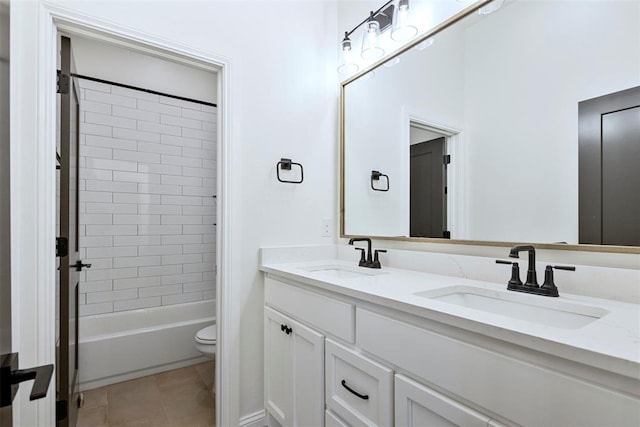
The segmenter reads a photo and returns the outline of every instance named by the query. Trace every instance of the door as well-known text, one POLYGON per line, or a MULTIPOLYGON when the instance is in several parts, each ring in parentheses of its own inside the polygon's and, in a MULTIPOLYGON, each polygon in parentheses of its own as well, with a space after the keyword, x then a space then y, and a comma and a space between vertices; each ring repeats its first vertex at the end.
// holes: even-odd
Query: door
POLYGON ((579 111, 579 243, 633 246, 640 246, 640 190, 640 99, 640 86, 582 102, 578 104, 579 111))
POLYGON ((446 176, 444 159, 445 137, 435 139, 410 146, 410 237, 421 237, 442 238, 446 229, 446 205, 445 180, 446 176))
MULTIPOLYGON (((9 2, 1 1, 0 6, 0 359, 0 364, 4 364, 6 358, 12 353, 11 314, 10 240, 9 202, 10 198, 9 187, 9 58, 9 2)), ((12 427, 12 412, 11 405, 0 408, 0 427, 12 427)))
POLYGON ((74 77, 75 71, 70 38, 61 37, 61 66, 59 79, 60 107, 60 151, 59 155, 60 199, 60 236, 58 240, 57 250, 60 257, 60 271, 58 295, 59 311, 57 346, 57 417, 59 426, 75 426, 79 399, 78 380, 78 320, 79 272, 85 267, 91 267, 82 263, 79 257, 79 103, 78 88, 74 77))

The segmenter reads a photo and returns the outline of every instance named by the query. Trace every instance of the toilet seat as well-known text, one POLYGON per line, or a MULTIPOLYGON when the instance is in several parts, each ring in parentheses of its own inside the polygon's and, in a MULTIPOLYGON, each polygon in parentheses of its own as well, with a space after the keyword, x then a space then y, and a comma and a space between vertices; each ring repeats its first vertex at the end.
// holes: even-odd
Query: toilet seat
POLYGON ((215 345, 217 340, 216 324, 213 324, 198 331, 195 337, 197 343, 207 345, 215 345))

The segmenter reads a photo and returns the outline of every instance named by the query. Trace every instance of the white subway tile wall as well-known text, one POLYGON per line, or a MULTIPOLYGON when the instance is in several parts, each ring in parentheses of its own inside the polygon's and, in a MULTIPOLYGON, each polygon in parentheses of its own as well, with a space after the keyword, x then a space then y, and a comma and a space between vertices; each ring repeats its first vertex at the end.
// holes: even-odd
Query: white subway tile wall
POLYGON ((84 316, 190 302, 215 298, 216 162, 216 108, 136 90, 81 79, 80 170, 80 243, 82 260, 92 264, 92 268, 80 274, 80 315, 84 316))

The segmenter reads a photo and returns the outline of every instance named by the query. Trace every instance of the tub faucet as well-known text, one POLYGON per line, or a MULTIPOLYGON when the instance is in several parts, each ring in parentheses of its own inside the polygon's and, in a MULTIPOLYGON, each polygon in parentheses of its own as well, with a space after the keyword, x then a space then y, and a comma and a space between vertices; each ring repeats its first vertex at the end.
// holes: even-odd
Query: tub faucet
MULTIPOLYGON (((372 243, 370 238, 351 238, 348 243, 348 244, 353 246, 354 242, 361 241, 367 242, 367 252, 366 259, 364 259, 364 251, 362 248, 362 256, 360 260, 359 266, 364 267, 371 267, 373 263, 372 250, 372 243)), ((357 247, 356 250, 360 250, 357 247)))

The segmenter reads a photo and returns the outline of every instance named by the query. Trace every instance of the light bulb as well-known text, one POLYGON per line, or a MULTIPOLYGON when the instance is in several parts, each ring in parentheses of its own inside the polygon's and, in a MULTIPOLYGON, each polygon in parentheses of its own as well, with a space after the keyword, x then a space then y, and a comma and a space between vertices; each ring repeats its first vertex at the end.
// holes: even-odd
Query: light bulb
POLYGON ((384 50, 379 45, 379 38, 380 30, 378 21, 373 19, 373 12, 371 12, 369 21, 366 24, 366 29, 363 37, 363 41, 361 55, 364 59, 373 60, 380 58, 384 55, 384 50))

